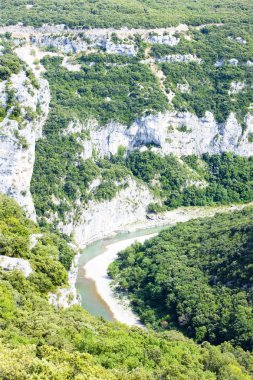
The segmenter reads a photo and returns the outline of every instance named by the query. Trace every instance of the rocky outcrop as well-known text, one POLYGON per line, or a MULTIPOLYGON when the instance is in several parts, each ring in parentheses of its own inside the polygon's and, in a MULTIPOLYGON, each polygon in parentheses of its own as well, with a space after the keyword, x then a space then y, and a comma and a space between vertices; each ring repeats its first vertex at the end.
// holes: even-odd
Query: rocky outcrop
POLYGON ((49 302, 54 306, 60 308, 65 308, 76 304, 80 304, 80 298, 78 294, 75 286, 78 268, 78 262, 80 255, 81 254, 77 254, 74 259, 72 263, 70 271, 68 273, 68 283, 67 287, 63 288, 58 288, 56 292, 54 293, 49 293, 49 302))
MULTIPOLYGON (((41 47, 54 48, 66 54, 72 53, 79 53, 79 52, 88 50, 88 47, 97 47, 99 46, 98 42, 96 43, 88 44, 87 41, 83 41, 83 40, 79 38, 75 39, 69 38, 71 37, 65 36, 42 35, 40 36, 32 36, 31 38, 31 42, 36 45, 41 47)), ((101 41, 100 44, 102 43, 101 41)))
MULTIPOLYGON (((40 27, 36 28, 32 26, 25 26, 21 23, 16 25, 0 26, 0 33, 3 34, 7 32, 11 33, 15 37, 26 37, 31 35, 36 36, 48 34, 57 36, 61 35, 66 34, 73 36, 80 35, 80 33, 87 38, 99 37, 116 35, 119 39, 131 38, 136 35, 140 35, 145 41, 149 40, 151 36, 172 36, 176 33, 180 33, 184 34, 189 30, 189 26, 185 24, 180 24, 177 26, 173 26, 162 28, 143 29, 139 28, 135 29, 133 28, 129 29, 126 27, 122 27, 121 29, 109 28, 95 28, 89 29, 85 28, 83 29, 79 28, 75 29, 69 28, 63 24, 54 25, 44 24, 40 27)), ((208 25, 200 25, 195 29, 200 29, 208 25)), ((221 26, 223 24, 214 24, 217 26, 221 26)))
POLYGON ((12 116, 12 106, 8 111, 6 116, 0 124, 0 192, 8 195, 14 198, 26 211, 28 216, 34 220, 36 219, 35 211, 30 191, 30 183, 32 175, 35 156, 35 142, 42 134, 42 127, 47 116, 49 106, 50 96, 48 82, 40 78, 39 83, 39 89, 35 88, 27 77, 24 71, 17 74, 13 75, 7 89, 7 83, 3 82, 1 84, 4 89, 1 95, 2 104, 7 101, 10 91, 14 94, 13 103, 17 102, 21 110, 20 120, 12 116))
POLYGON ((245 83, 243 82, 231 82, 230 89, 228 93, 231 94, 235 94, 241 92, 245 87, 245 83))
POLYGON ((195 62, 199 64, 202 62, 202 59, 197 57, 195 54, 183 54, 185 55, 179 54, 174 54, 170 55, 164 56, 160 58, 155 58, 155 62, 164 63, 176 63, 174 62, 184 63, 195 62))
POLYGON ((8 271, 17 270, 21 272, 25 277, 27 277, 32 273, 32 269, 30 264, 29 261, 21 258, 17 258, 5 256, 0 255, 0 266, 4 271, 8 271))
POLYGON ((125 43, 114 43, 106 34, 103 36, 94 34, 88 37, 82 37, 76 35, 74 39, 72 35, 62 35, 58 36, 46 34, 47 35, 36 35, 31 37, 31 43, 35 44, 38 46, 46 48, 54 48, 61 52, 65 54, 72 54, 76 53, 85 52, 91 49, 102 49, 110 54, 114 54, 130 56, 136 56, 137 52, 133 42, 125 43))
POLYGON ((119 43, 114 43, 111 41, 105 40, 104 48, 107 53, 112 54, 124 55, 127 56, 132 57, 136 56, 137 52, 137 51, 133 44, 119 43))
POLYGON ((43 235, 42 233, 37 233, 39 234, 31 234, 30 237, 30 241, 29 248, 30 250, 34 248, 36 245, 38 241, 43 235))
POLYGON ((66 222, 60 222, 58 226, 62 232, 73 236, 74 240, 81 249, 88 243, 108 235, 115 231, 123 228, 127 225, 142 221, 146 219, 146 208, 148 204, 154 201, 154 197, 145 185, 141 184, 130 178, 128 179, 128 187, 119 191, 115 197, 110 201, 97 202, 92 200, 86 205, 77 204, 77 209, 68 214, 66 222))
POLYGON ((175 46, 180 43, 180 39, 172 35, 162 35, 154 34, 156 35, 151 35, 149 38, 149 42, 152 44, 161 44, 171 46, 175 46))
POLYGON ((178 156, 195 154, 200 155, 204 153, 217 154, 224 152, 231 152, 243 156, 249 156, 253 155, 253 143, 249 142, 248 136, 253 133, 253 115, 248 115, 245 119, 246 129, 243 129, 232 112, 224 124, 220 124, 215 121, 214 117, 210 112, 206 112, 205 117, 199 118, 195 115, 188 113, 167 112, 163 114, 152 115, 138 119, 129 127, 114 122, 110 123, 103 127, 99 127, 95 121, 91 121, 84 124, 77 121, 71 123, 68 127, 65 133, 70 133, 85 130, 89 132, 90 137, 82 142, 83 146, 83 159, 91 158, 94 150, 101 156, 112 155, 116 154, 120 146, 124 147, 128 150, 144 148, 149 145, 153 146, 155 150, 163 154, 174 154, 178 156))

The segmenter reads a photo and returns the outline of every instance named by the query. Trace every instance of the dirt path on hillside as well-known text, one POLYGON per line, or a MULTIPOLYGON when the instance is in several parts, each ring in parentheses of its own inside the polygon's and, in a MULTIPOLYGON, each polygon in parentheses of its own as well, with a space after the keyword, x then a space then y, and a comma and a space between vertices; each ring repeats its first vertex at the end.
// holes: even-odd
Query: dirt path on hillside
POLYGON ((164 83, 166 80, 167 79, 163 72, 158 66, 155 62, 154 56, 153 58, 151 55, 151 48, 150 46, 146 48, 145 53, 145 61, 142 63, 146 63, 149 64, 151 70, 154 75, 157 79, 161 90, 167 98, 169 102, 170 103, 171 103, 175 95, 171 90, 169 93, 166 90, 165 84, 164 83))

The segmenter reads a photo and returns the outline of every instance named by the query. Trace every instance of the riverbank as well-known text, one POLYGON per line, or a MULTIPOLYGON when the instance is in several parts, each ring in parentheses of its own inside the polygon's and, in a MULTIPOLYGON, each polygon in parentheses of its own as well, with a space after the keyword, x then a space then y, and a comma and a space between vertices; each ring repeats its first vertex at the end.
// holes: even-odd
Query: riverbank
POLYGON ((250 204, 236 205, 213 207, 202 207, 182 208, 169 211, 163 214, 155 215, 150 219, 126 226, 124 230, 114 231, 109 236, 114 236, 117 234, 124 234, 124 240, 113 242, 108 241, 104 246, 104 240, 100 240, 101 245, 97 250, 98 254, 87 261, 83 264, 82 275, 82 280, 85 279, 86 283, 82 283, 79 287, 89 285, 91 290, 89 290, 90 301, 89 302, 93 306, 89 308, 84 304, 84 308, 93 310, 88 310, 94 315, 101 315, 96 311, 101 308, 95 304, 101 302, 109 309, 109 313, 113 316, 112 320, 116 320, 131 326, 134 325, 140 326, 140 322, 138 318, 132 311, 127 300, 123 300, 117 296, 111 287, 111 281, 107 274, 108 267, 117 257, 118 252, 126 248, 137 241, 142 243, 159 232, 153 233, 148 229, 170 226, 174 225, 178 222, 185 222, 191 219, 202 217, 211 217, 220 212, 230 212, 242 209, 250 204), (137 231, 142 231, 142 234, 133 238, 127 237, 137 231), (89 280, 92 284, 86 284, 89 280))
POLYGON ((107 274, 107 270, 109 266, 113 261, 117 259, 118 253, 131 245, 136 242, 144 243, 144 241, 153 237, 158 234, 154 233, 156 234, 151 234, 124 240, 119 242, 114 243, 106 246, 104 252, 98 256, 89 261, 84 267, 85 273, 86 278, 90 279, 95 282, 96 289, 98 293, 105 303, 108 305, 113 316, 117 321, 124 323, 130 326, 136 325, 137 326, 141 326, 140 320, 138 318, 133 312, 129 306, 127 300, 123 300, 116 296, 111 286, 111 280, 107 274))
POLYGON ((126 225, 124 231, 132 232, 141 229, 163 226, 170 225, 174 225, 179 222, 186 222, 192 219, 207 217, 211 217, 218 213, 227 212, 231 212, 245 208, 245 207, 253 205, 253 201, 249 203, 245 204, 226 205, 210 207, 211 206, 193 207, 182 207, 175 209, 159 214, 148 214, 146 220, 137 222, 133 224, 126 225))
MULTIPOLYGON (((164 212, 159 214, 146 214, 146 218, 132 223, 126 224, 122 227, 117 229, 112 229, 110 232, 98 231, 93 238, 83 240, 81 245, 75 242, 76 246, 81 251, 94 242, 114 236, 119 233, 132 232, 145 229, 169 225, 173 225, 179 222, 185 222, 192 219, 204 217, 210 217, 214 216, 218 212, 231 212, 236 210, 240 210, 247 206, 253 205, 253 202, 246 204, 215 206, 212 207, 208 206, 186 207, 182 207, 164 212)), ((77 241, 81 241, 82 239, 78 237, 77 241)))

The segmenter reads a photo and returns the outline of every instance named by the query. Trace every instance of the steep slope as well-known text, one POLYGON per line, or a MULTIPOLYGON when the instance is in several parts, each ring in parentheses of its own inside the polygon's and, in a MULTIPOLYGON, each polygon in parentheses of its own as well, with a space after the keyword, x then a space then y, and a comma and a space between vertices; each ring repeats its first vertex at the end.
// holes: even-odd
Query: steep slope
POLYGON ((132 329, 91 317, 79 307, 58 308, 76 303, 73 266, 75 253, 71 239, 80 247, 135 222, 158 217, 153 214, 183 205, 211 205, 249 202, 253 200, 253 90, 253 21, 252 3, 248 0, 225 0, 217 5, 211 0, 168 1, 110 0, 9 0, 0 4, 0 191, 16 199, 25 208, 27 216, 35 221, 35 209, 40 227, 26 218, 16 203, 5 197, 0 196, 0 379, 169 379, 248 380, 252 378, 252 355, 239 347, 252 350, 252 209, 229 215, 179 225, 142 246, 137 245, 122 253, 119 261, 110 268, 121 290, 127 291, 144 322, 160 331, 132 329), (172 330, 179 328, 199 344, 172 330), (214 347, 205 340, 222 345, 214 347))
MULTIPOLYGON (((45 25, 38 29, 21 25, 1 28, 7 40, 12 30, 17 54, 29 64, 41 84, 32 100, 35 106, 41 95, 45 98, 42 119, 38 114, 22 132, 8 130, 9 138, 18 133, 24 142, 23 133, 30 139, 27 149, 17 149, 18 165, 14 164, 14 160, 6 160, 6 153, 2 154, 5 170, 2 191, 13 195, 22 204, 28 204, 30 214, 35 215, 29 192, 29 186, 34 158, 34 144, 36 137, 40 137, 36 146, 36 158, 31 188, 40 222, 51 222, 69 234, 73 232, 82 244, 104 234, 103 229, 104 213, 98 216, 101 203, 101 210, 107 208, 112 211, 105 223, 109 232, 130 223, 145 219, 147 206, 152 203, 158 211, 160 206, 173 207, 180 205, 213 203, 209 197, 202 193, 211 192, 205 173, 176 158, 175 162, 184 179, 177 191, 180 201, 182 192, 194 193, 194 200, 175 203, 174 183, 169 183, 165 195, 161 190, 160 179, 165 176, 158 167, 157 175, 148 186, 137 181, 123 161, 118 162, 114 155, 128 156, 133 149, 143 151, 149 148, 154 153, 166 156, 200 155, 204 153, 217 154, 228 152, 246 157, 251 156, 253 151, 252 135, 253 131, 253 121, 251 112, 252 94, 252 36, 244 27, 228 23, 194 27, 182 25, 157 29, 113 29, 69 30, 63 26, 45 25), (49 94, 45 78, 49 83, 51 95, 50 112, 46 122, 49 94), (16 175, 17 170, 24 171, 25 176, 16 175), (118 212, 119 208, 126 208, 126 213, 118 212), (136 204, 137 210, 132 212, 136 204), (41 79, 44 72, 45 79, 41 79)), ((236 197, 214 195, 215 203, 243 202, 252 200, 249 179, 247 197, 236 190, 236 197)), ((214 186, 224 194, 230 191, 227 183, 220 189, 219 184, 223 179, 218 177, 214 186)), ((151 166, 155 166, 160 157, 154 154, 149 156, 151 166)), ((243 161, 242 176, 247 170, 248 161, 243 161)), ((4 149, 13 152, 13 146, 8 142, 4 149)), ((26 93, 25 87, 18 91, 15 86, 16 97, 21 92, 26 93)), ((23 106, 32 101, 26 95, 23 106)))
POLYGON ((253 226, 252 207, 244 210, 228 214, 221 214, 211 218, 197 220, 179 224, 175 227, 163 231, 159 235, 143 245, 137 244, 119 254, 119 259, 112 264, 109 271, 119 288, 128 294, 136 311, 140 314, 143 322, 160 330, 176 327, 199 342, 207 340, 216 344, 228 340, 247 349, 253 349, 252 291, 253 282, 252 261, 252 232, 253 226))
POLYGON ((54 309, 48 302, 48 292, 66 281, 66 272, 57 259, 59 255, 62 262, 68 262, 68 250, 58 236, 46 232, 24 217, 22 210, 13 200, 0 196, 0 238, 1 254, 5 257, 25 258, 31 264, 32 272, 26 277, 18 267, 15 271, 5 267, 0 272, 0 378, 17 380, 24 379, 70 379, 133 380, 144 379, 148 380, 166 378, 188 380, 210 379, 224 380, 231 378, 238 380, 250 380, 252 373, 252 359, 251 355, 226 343, 219 347, 214 347, 206 343, 200 346, 174 331, 159 334, 137 328, 129 328, 118 323, 106 323, 100 318, 93 318, 78 306, 65 309, 54 309))
POLYGON ((42 134, 42 127, 46 119, 49 107, 50 96, 48 82, 43 79, 36 79, 32 71, 19 60, 13 51, 10 40, 3 37, 0 41, 1 47, 0 66, 1 64, 0 101, 0 128, 1 132, 0 139, 0 192, 6 194, 10 195, 18 201, 26 210, 29 216, 34 220, 36 218, 34 206, 30 191, 30 185, 35 157, 35 142, 42 134))
MULTIPOLYGON (((164 155, 200 155, 204 153, 217 154, 228 152, 247 157, 252 155, 253 149, 251 138, 253 125, 250 105, 252 101, 252 67, 247 65, 251 52, 251 36, 244 30, 221 25, 210 25, 199 28, 180 27, 155 30, 107 30, 60 31, 56 27, 34 30, 32 41, 37 47, 54 51, 59 57, 44 57, 45 75, 50 84, 52 100, 49 118, 44 129, 44 138, 37 143, 37 156, 32 186, 32 190, 39 216, 55 222, 60 218, 62 231, 81 236, 80 231, 86 230, 88 240, 101 235, 102 231, 93 208, 99 208, 99 202, 104 201, 114 216, 110 220, 119 220, 115 227, 120 228, 127 220, 118 211, 118 203, 113 199, 121 190, 122 183, 136 187, 135 180, 129 177, 121 162, 121 175, 117 167, 109 181, 105 173, 110 166, 110 172, 114 172, 113 154, 129 155, 132 150, 144 150, 150 147, 152 152, 164 155), (192 100, 203 87, 201 83, 202 78, 206 84, 203 97, 210 97, 221 92, 221 97, 215 95, 214 101, 197 108, 197 104, 202 104, 199 96, 196 105, 192 100), (244 86, 234 93, 230 88, 236 79, 247 77, 244 86), (168 77, 168 71, 182 70, 184 78, 168 77), (164 76, 158 76, 151 66, 154 62, 164 76), (216 62, 224 57, 224 63, 221 67, 216 67, 216 62), (223 47, 229 45, 223 50, 214 42, 218 39, 223 47), (229 61, 233 59, 238 60, 236 68, 229 61), (192 70, 196 71, 195 83, 192 77, 192 70), (66 59, 61 56, 67 53, 71 55, 66 59), (225 110, 220 117, 222 106, 225 110), (84 220, 91 220, 89 225, 84 220), (78 210, 73 210, 78 204, 78 210)), ((181 188, 189 187, 199 199, 189 204, 206 204, 198 190, 192 189, 191 184, 201 188, 206 186, 206 178, 188 167, 188 180, 183 183, 181 188)), ((155 200, 154 195, 145 196, 145 188, 140 206, 142 210, 134 220, 145 218, 145 209, 149 203, 163 204, 164 200, 158 189, 159 198, 155 200)), ((222 197, 219 202, 250 201, 251 197, 222 197)), ((156 155, 149 156, 151 166, 156 163, 156 155)), ((131 201, 131 190, 121 207, 131 201)), ((174 201, 167 201, 168 206, 177 206, 174 201)), ((188 162, 179 169, 184 173, 188 162)), ((121 192, 119 196, 127 195, 127 190, 121 192)), ((248 165, 243 163, 242 174, 248 165)), ((228 184, 221 191, 229 191, 228 184)), ((162 176, 158 167, 157 177, 162 176)), ((172 191, 170 198, 176 198, 172 191)), ((110 225, 109 217, 105 225, 110 225)))

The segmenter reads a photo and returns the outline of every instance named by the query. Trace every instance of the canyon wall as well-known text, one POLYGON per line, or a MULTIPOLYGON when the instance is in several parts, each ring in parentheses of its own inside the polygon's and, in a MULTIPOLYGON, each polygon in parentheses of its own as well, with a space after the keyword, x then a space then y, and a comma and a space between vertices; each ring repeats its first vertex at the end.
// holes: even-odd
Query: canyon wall
POLYGON ((118 230, 123 229, 127 226, 146 219, 146 209, 147 205, 155 200, 154 196, 153 196, 145 185, 136 181, 129 177, 128 181, 128 186, 124 189, 120 190, 114 198, 110 201, 97 202, 93 200, 89 201, 87 205, 82 205, 79 201, 76 205, 76 208, 66 216, 66 221, 58 223, 58 226, 62 232, 73 236, 74 240, 79 248, 83 248, 89 243, 109 235, 113 232, 118 230))
POLYGON ((163 154, 173 154, 178 156, 195 154, 200 155, 204 153, 217 154, 225 152, 231 152, 243 156, 251 156, 253 153, 253 145, 250 138, 253 132, 253 115, 248 114, 245 118, 246 128, 242 128, 241 124, 237 120, 232 112, 226 122, 222 124, 217 123, 211 112, 206 112, 205 117, 200 118, 188 112, 184 113, 170 112, 162 114, 146 116, 138 119, 129 127, 113 122, 101 127, 94 121, 86 123, 81 123, 78 121, 72 121, 64 133, 74 133, 82 131, 89 131, 90 137, 83 141, 83 158, 87 159, 91 157, 94 150, 101 156, 116 154, 120 146, 125 147, 127 151, 137 148, 143 150, 147 146, 153 146, 155 150, 163 154))
POLYGON ((21 109, 21 114, 22 122, 12 115, 13 107, 10 107, 6 115, 0 123, 0 192, 14 198, 25 210, 30 218, 34 220, 36 219, 35 209, 30 191, 30 183, 33 171, 35 156, 35 143, 38 138, 42 136, 42 128, 47 116, 49 107, 50 97, 48 82, 43 79, 39 79, 39 88, 35 88, 27 77, 25 72, 23 70, 18 74, 12 75, 9 82, 0 82, 0 102, 5 105, 11 92, 13 93, 13 103, 17 102, 21 109))

